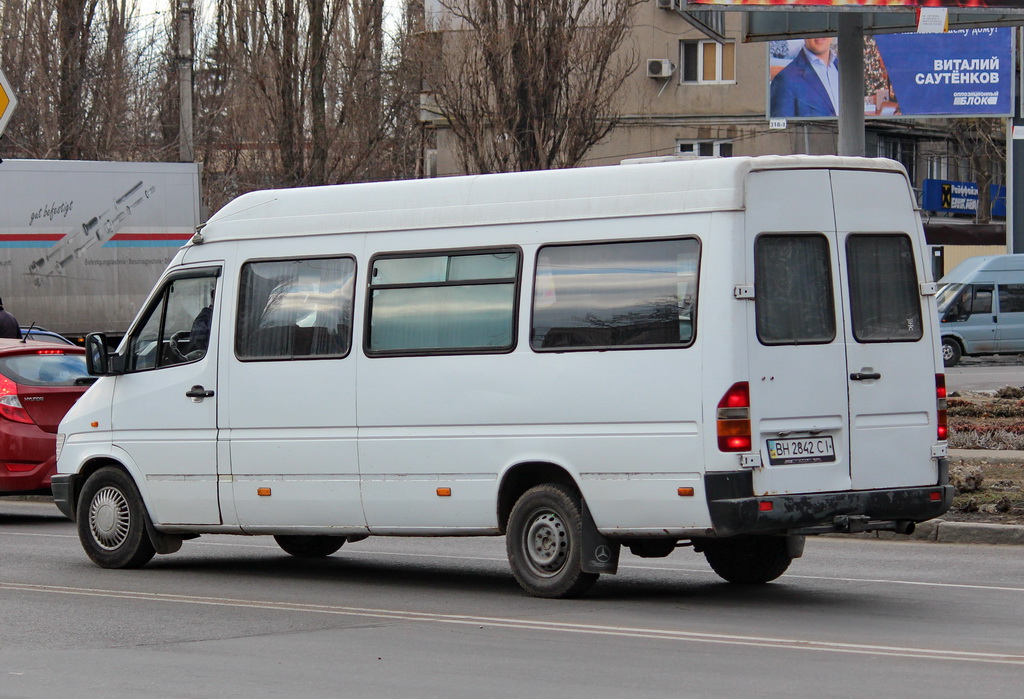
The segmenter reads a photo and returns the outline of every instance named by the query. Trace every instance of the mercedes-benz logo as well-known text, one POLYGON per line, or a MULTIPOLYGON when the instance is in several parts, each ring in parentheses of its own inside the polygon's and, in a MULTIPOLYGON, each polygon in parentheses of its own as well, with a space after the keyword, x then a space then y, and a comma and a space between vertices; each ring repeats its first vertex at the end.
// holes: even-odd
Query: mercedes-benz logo
POLYGON ((595 550, 594 555, 596 560, 600 563, 605 563, 609 561, 611 557, 611 552, 608 546, 604 545, 599 545, 595 550))

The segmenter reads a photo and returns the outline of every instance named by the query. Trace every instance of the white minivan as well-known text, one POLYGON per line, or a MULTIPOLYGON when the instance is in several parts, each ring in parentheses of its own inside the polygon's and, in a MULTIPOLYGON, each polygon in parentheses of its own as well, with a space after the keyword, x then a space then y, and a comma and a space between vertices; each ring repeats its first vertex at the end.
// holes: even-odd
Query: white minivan
POLYGON ((76 522, 84 550, 100 567, 135 568, 201 534, 272 535, 289 555, 323 557, 367 536, 505 535, 511 570, 528 593, 548 597, 579 596, 603 573, 615 573, 622 545, 640 557, 660 557, 692 545, 726 581, 762 584, 783 574, 809 534, 886 530, 905 532, 949 509, 945 400, 934 296, 920 220, 905 172, 895 161, 838 157, 770 156, 689 160, 564 170, 264 191, 244 195, 220 210, 173 259, 116 351, 110 353, 101 334, 87 339, 90 370, 100 377, 62 422, 54 500, 76 522))

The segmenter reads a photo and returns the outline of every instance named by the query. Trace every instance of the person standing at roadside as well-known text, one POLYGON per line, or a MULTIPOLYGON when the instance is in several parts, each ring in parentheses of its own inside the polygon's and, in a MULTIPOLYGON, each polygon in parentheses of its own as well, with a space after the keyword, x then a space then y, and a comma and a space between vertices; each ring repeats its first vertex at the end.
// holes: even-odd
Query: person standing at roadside
POLYGON ((19 339, 22 337, 18 321, 12 314, 4 309, 2 299, 0 299, 0 338, 8 338, 19 339))

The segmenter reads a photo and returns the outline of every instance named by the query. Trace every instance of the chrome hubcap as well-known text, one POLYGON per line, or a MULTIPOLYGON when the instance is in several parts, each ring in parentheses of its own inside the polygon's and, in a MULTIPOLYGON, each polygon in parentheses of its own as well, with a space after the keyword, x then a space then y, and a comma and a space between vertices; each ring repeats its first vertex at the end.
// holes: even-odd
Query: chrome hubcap
POLYGON ((114 550, 123 545, 127 538, 130 527, 130 514, 127 500, 121 491, 113 487, 108 486, 101 489, 92 500, 89 511, 89 525, 94 539, 99 546, 106 550, 114 550))

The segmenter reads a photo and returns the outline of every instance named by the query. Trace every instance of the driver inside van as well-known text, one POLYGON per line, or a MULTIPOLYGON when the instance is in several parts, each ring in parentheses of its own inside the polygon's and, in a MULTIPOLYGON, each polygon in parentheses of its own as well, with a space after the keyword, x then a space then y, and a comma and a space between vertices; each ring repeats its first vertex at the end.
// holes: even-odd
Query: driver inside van
POLYGON ((200 310, 193 322, 189 336, 189 343, 185 353, 190 359, 197 359, 204 354, 208 346, 211 328, 212 314, 212 310, 215 294, 215 289, 211 289, 210 294, 210 300, 209 304, 200 310), (193 352, 198 354, 193 356, 193 352))

